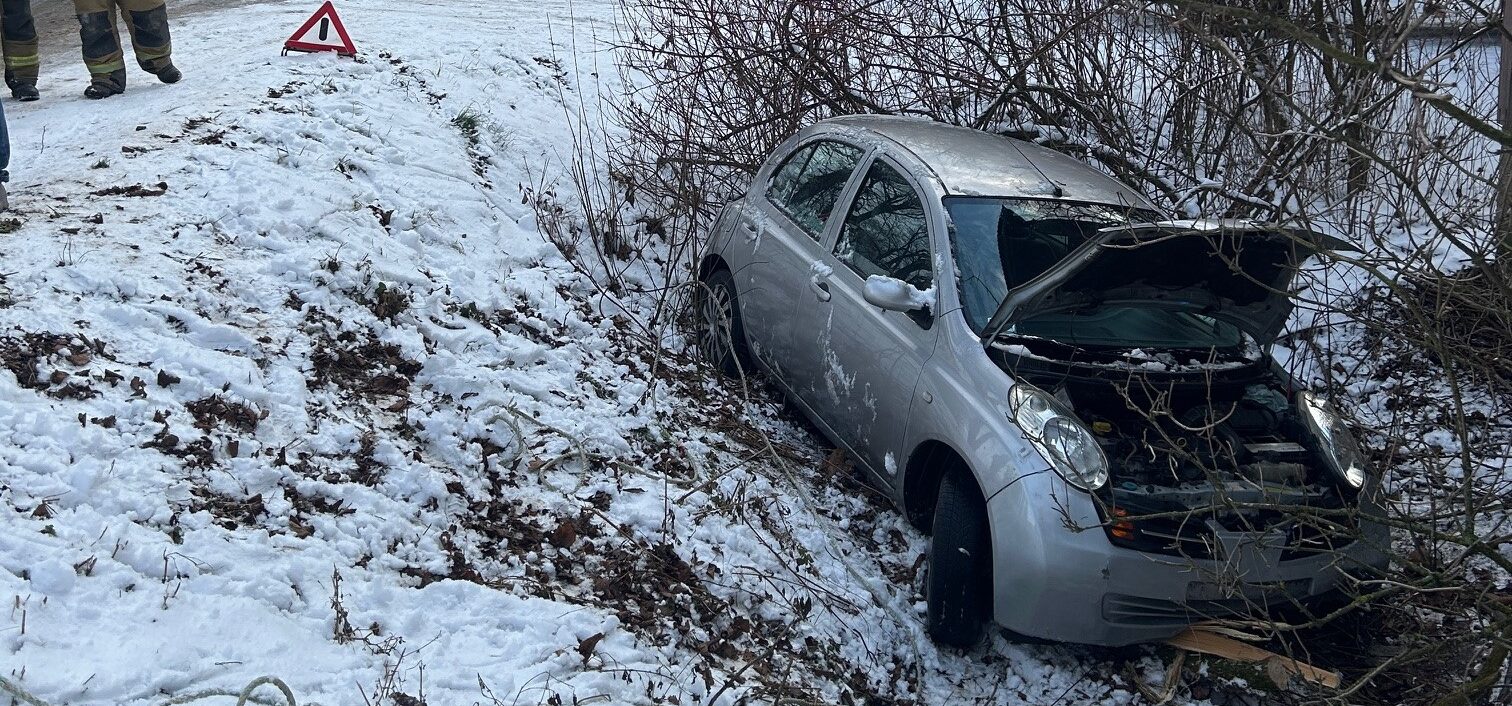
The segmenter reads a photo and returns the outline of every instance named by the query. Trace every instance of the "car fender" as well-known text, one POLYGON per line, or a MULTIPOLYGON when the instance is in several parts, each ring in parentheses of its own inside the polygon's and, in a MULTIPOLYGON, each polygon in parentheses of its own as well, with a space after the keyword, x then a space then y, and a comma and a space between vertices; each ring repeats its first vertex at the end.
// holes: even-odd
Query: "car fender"
POLYGON ((729 262, 731 255, 730 250, 733 230, 738 219, 735 215, 745 208, 745 197, 741 196, 725 204, 721 209, 710 229, 708 237, 704 245, 698 273, 700 281, 711 272, 716 263, 722 262, 728 267, 735 267, 729 262))
POLYGON ((1049 471, 1049 466, 1013 420, 1008 404, 1014 379, 989 360, 976 337, 966 327, 961 314, 957 311, 942 315, 936 324, 941 327, 941 339, 929 366, 925 366, 915 391, 908 440, 910 450, 929 440, 941 442, 954 449, 968 463, 985 497, 990 497, 1024 475, 1049 471))

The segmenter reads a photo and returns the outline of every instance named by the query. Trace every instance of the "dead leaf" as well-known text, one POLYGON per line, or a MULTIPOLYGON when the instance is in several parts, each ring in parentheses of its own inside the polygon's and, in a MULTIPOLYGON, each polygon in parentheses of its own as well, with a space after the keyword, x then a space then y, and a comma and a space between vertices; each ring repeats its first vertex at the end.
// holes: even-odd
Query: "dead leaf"
POLYGON ((549 540, 553 546, 560 548, 568 548, 577 540, 577 530, 575 522, 571 518, 563 520, 551 534, 549 540))
POLYGON ((577 649, 582 658, 584 666, 586 666, 590 658, 594 653, 596 647, 605 636, 602 632, 592 635, 582 640, 577 649))

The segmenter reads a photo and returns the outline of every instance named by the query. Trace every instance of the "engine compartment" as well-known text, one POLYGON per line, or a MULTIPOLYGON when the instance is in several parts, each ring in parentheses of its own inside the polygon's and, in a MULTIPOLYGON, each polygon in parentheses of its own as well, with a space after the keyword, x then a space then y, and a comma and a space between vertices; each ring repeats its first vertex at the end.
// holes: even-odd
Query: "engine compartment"
POLYGON ((1113 543, 1165 554, 1212 556, 1217 553, 1217 533, 1287 531, 1289 546, 1310 541, 1320 550, 1335 544, 1306 529, 1296 518, 1298 508, 1341 508, 1352 494, 1329 469, 1296 404, 1290 380, 1261 356, 1210 358, 1211 364, 1145 366, 1139 357, 1102 355, 1073 362, 1044 356, 1021 345, 994 345, 989 353, 1001 368, 1055 396, 1091 430, 1109 463, 1109 482, 1095 494, 1113 543))

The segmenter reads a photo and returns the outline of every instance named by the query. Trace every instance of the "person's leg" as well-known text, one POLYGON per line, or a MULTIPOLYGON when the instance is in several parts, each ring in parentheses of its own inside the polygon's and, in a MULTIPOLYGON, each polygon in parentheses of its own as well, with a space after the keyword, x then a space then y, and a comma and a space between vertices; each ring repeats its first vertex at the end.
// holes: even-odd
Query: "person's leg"
POLYGON ((176 82, 180 76, 171 59, 171 44, 165 0, 119 0, 123 17, 128 26, 137 60, 143 70, 159 76, 164 82, 171 83, 176 82))
POLYGON ((0 102, 0 211, 8 210, 9 205, 7 190, 5 185, 9 180, 9 174, 8 170, 10 157, 10 145, 8 137, 8 129, 3 108, 3 102, 0 102))
POLYGON ((125 87, 125 67, 114 18, 114 3, 110 0, 73 0, 81 28, 80 32, 84 62, 91 75, 91 83, 84 94, 90 98, 102 98, 123 92, 125 87))
POLYGON ((38 94, 35 87, 38 75, 39 57, 37 37, 29 0, 0 0, 0 8, 3 12, 3 17, 0 21, 0 42, 3 46, 6 82, 15 98, 24 101, 37 100, 38 94))

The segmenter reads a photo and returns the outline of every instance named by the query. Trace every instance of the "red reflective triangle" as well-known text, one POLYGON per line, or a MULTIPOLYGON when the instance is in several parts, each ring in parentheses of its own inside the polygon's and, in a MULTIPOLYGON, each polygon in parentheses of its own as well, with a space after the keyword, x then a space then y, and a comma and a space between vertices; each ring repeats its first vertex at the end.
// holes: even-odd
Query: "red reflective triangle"
POLYGON ((343 25, 331 1, 327 0, 315 14, 285 42, 285 51, 291 50, 309 52, 332 51, 345 56, 355 56, 356 52, 355 46, 343 25))

